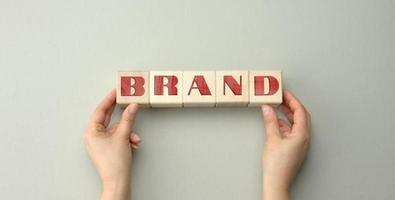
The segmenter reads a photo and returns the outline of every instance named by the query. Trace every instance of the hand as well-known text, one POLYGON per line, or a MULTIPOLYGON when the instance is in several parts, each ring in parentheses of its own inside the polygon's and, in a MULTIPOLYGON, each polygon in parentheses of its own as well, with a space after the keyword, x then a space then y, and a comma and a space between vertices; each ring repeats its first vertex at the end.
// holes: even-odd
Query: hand
POLYGON ((267 105, 262 106, 264 121, 266 132, 266 139, 263 151, 263 188, 263 199, 268 200, 284 200, 289 198, 289 188, 295 175, 302 163, 309 148, 310 136, 310 115, 299 101, 289 91, 284 91, 283 96, 284 101, 279 108, 284 113, 291 125, 287 122, 278 118, 273 108, 267 105))
POLYGON ((108 127, 111 120, 112 113, 115 107, 116 95, 115 89, 113 89, 98 106, 92 116, 88 126, 84 134, 84 140, 86 148, 93 162, 102 181, 103 187, 102 199, 130 199, 130 186, 131 172, 132 150, 137 148, 137 146, 141 141, 137 134, 131 132, 134 124, 138 108, 137 104, 131 104, 124 110, 120 122, 108 127))

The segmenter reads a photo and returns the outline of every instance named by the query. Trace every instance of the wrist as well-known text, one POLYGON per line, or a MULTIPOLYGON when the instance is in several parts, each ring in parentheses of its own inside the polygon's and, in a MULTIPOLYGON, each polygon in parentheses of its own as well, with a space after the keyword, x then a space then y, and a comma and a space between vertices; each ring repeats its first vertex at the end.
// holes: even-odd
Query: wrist
POLYGON ((262 194, 263 200, 288 200, 289 198, 289 191, 286 189, 273 187, 265 185, 264 184, 263 192, 263 196, 262 194))
POLYGON ((262 197, 263 197, 263 200, 288 200, 289 198, 289 192, 286 190, 278 190, 268 189, 264 189, 262 197))
POLYGON ((289 188, 288 184, 282 184, 278 181, 273 180, 264 178, 263 185, 263 196, 262 194, 263 200, 288 200, 289 198, 289 188))
POLYGON ((128 180, 118 180, 116 181, 107 181, 103 182, 103 188, 102 195, 101 199, 104 200, 110 199, 113 200, 129 200, 130 198, 130 181, 128 180))

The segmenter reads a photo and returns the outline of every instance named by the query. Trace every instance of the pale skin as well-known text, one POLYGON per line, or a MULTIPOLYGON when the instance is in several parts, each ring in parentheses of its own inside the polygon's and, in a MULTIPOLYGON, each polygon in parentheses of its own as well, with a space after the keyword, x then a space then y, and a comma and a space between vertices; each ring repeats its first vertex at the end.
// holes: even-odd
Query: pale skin
MULTIPOLYGON (((103 187, 101 197, 102 200, 129 200, 131 196, 131 169, 133 153, 141 142, 140 137, 132 131, 136 120, 138 108, 137 104, 131 104, 124 110, 120 121, 110 126, 111 116, 116 104, 116 93, 114 88, 102 101, 96 108, 84 133, 84 142, 87 150, 101 179, 103 187)), ((262 110, 266 133, 265 143, 263 149, 262 161, 263 167, 263 190, 262 199, 267 200, 285 200, 289 199, 289 190, 293 179, 302 163, 309 148, 310 136, 310 115, 300 101, 289 92, 285 90, 283 91, 284 101, 279 108, 286 116, 287 120, 279 119, 276 113, 272 107, 267 105, 262 106, 262 110)))
POLYGON ((264 145, 262 158, 263 172, 263 190, 262 199, 267 200, 285 200, 289 199, 289 191, 292 181, 303 161, 309 148, 310 138, 310 114, 295 96, 293 96, 290 92, 285 90, 283 93, 283 103, 278 108, 284 113, 287 118, 288 122, 278 118, 276 113, 272 107, 266 105, 262 106, 262 110, 266 133, 265 145, 264 145))

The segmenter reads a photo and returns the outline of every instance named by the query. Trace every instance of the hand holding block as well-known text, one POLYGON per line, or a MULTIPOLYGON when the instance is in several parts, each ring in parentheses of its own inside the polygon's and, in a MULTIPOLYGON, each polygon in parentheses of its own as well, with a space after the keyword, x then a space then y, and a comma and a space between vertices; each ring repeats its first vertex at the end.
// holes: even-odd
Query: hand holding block
POLYGON ((250 71, 249 76, 249 84, 250 88, 249 95, 249 106, 260 106, 263 104, 267 104, 278 105, 282 103, 282 86, 281 71, 250 71))
POLYGON ((126 71, 118 72, 117 79, 117 86, 116 91, 117 96, 116 98, 117 104, 127 105, 131 103, 136 103, 143 107, 149 107, 149 79, 148 72, 138 72, 126 71))
POLYGON ((183 86, 182 71, 150 71, 150 103, 152 107, 182 107, 183 102, 182 97, 183 86))
POLYGON ((215 86, 215 71, 183 71, 183 99, 184 107, 214 107, 216 102, 215 97, 215 86))
POLYGON ((216 107, 227 106, 247 106, 249 100, 248 91, 249 93, 248 87, 249 89, 248 82, 248 71, 216 71, 216 107))

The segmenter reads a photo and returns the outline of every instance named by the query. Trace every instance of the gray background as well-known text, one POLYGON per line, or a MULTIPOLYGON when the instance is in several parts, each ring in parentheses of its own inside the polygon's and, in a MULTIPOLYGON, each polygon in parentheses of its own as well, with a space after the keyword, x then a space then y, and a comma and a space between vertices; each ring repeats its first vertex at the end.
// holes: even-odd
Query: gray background
MULTIPOLYGON (((366 1, 267 0, 241 1, 218 0, 116 1, 8 1, 0 0, 0 114, 0 199, 98 199, 101 188, 100 182, 83 146, 82 133, 95 106, 113 86, 116 71, 129 69, 148 70, 153 69, 208 70, 241 69, 283 69, 285 87, 293 91, 312 113, 312 149, 292 188, 293 199, 308 200, 359 199, 393 199, 395 195, 394 185, 395 179, 394 89, 395 57, 395 2, 390 0, 366 1)), ((144 140, 134 159, 133 200, 261 199, 261 171, 260 160, 264 132, 260 110, 255 108, 236 108, 204 109, 154 109, 141 111, 135 129, 144 140)), ((119 119, 120 110, 114 114, 119 119)))

